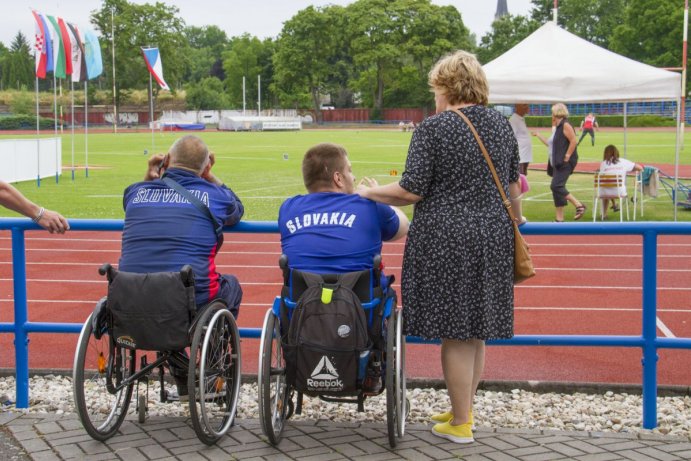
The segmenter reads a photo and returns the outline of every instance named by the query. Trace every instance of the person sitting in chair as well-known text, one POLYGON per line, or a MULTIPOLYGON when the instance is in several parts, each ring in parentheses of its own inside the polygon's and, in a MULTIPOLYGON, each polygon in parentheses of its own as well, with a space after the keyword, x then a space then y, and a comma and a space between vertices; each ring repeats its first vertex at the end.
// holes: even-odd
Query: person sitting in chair
MULTIPOLYGON (((187 135, 174 142, 167 155, 156 154, 149 159, 144 181, 130 185, 124 192, 123 202, 125 217, 119 270, 138 273, 168 272, 179 271, 186 263, 192 266, 195 279, 195 301, 198 309, 215 299, 223 299, 236 319, 242 298, 242 288, 234 275, 221 275, 216 271, 215 258, 222 244, 222 233, 218 232, 221 225, 231 226, 239 222, 244 213, 243 204, 233 191, 229 188, 210 171, 216 161, 204 142, 196 136, 187 135), (198 199, 210 210, 211 214, 205 213, 166 182, 166 178, 172 179, 198 199)), ((171 366, 171 373, 177 381, 179 395, 186 395, 186 371, 171 366)))
MULTIPOLYGON (((619 152, 616 146, 610 144, 605 147, 603 154, 603 160, 600 165, 599 173, 604 174, 618 174, 622 179, 621 183, 625 184, 626 179, 626 174, 630 172, 642 172, 644 167, 640 164, 635 163, 627 159, 619 158, 619 152)), ((602 213, 603 219, 607 219, 607 214, 609 203, 611 202, 612 211, 616 212, 620 211, 618 206, 616 197, 602 198, 602 213)), ((623 190, 617 192, 617 194, 625 194, 626 188, 624 184, 623 190)))
MULTIPOLYGON (((409 221, 405 214, 397 208, 362 198, 355 193, 355 178, 345 148, 337 144, 323 143, 310 148, 304 156, 302 164, 303 180, 308 193, 287 199, 280 207, 278 218, 282 251, 287 256, 289 266, 294 269, 321 274, 335 274, 372 269, 373 258, 382 252, 382 241, 394 241, 408 234, 409 221)), ((376 185, 376 180, 364 178, 370 186, 376 185)))

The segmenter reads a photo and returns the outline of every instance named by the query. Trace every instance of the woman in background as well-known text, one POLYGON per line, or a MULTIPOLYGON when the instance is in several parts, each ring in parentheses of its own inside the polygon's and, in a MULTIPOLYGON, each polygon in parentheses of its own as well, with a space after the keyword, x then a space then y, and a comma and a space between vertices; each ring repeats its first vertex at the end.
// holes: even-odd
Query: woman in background
POLYGON ((578 160, 576 132, 567 119, 569 114, 565 105, 560 102, 552 106, 552 123, 555 128, 551 156, 551 164, 548 164, 548 175, 552 176, 551 187, 555 209, 555 222, 564 222, 564 207, 571 202, 577 210, 573 220, 580 220, 585 213, 587 207, 566 189, 566 183, 576 167, 578 160))

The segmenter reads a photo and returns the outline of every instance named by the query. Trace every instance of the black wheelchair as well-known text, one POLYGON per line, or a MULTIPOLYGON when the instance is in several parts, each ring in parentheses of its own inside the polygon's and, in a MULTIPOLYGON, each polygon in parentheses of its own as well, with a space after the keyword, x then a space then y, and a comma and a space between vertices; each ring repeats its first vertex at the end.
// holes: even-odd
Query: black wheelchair
POLYGON ((174 368, 186 375, 190 413, 194 429, 199 439, 207 445, 212 445, 224 435, 234 423, 241 380, 240 336, 235 320, 224 301, 214 300, 197 311, 194 299, 194 277, 190 266, 183 267, 180 272, 137 274, 118 271, 106 263, 98 271, 108 279, 108 296, 101 300, 82 328, 75 354, 73 370, 73 394, 78 415, 87 433, 96 440, 105 441, 116 433, 128 414, 128 409, 136 386, 136 414, 140 423, 146 420, 149 377, 157 368, 161 388, 160 397, 161 403, 170 400, 164 385, 164 368, 174 368))
MULTIPOLYGON (((283 271, 284 283, 281 296, 276 297, 272 307, 266 313, 261 336, 258 371, 258 391, 259 417, 263 432, 272 444, 279 444, 285 423, 293 414, 301 414, 304 395, 315 396, 324 401, 358 404, 358 411, 364 411, 364 402, 367 397, 386 392, 388 438, 392 448, 396 446, 397 439, 404 435, 408 405, 406 396, 405 359, 405 337, 402 331, 402 315, 397 306, 395 291, 390 287, 393 277, 383 284, 380 268, 381 258, 376 256, 373 268, 357 273, 357 282, 352 289, 359 299, 366 316, 371 348, 360 356, 380 357, 375 364, 383 383, 380 389, 373 392, 363 386, 362 375, 363 362, 358 364, 358 377, 345 376, 344 380, 354 383, 348 391, 310 391, 297 384, 295 368, 299 368, 292 358, 287 363, 286 358, 292 354, 287 345, 290 327, 298 301, 307 288, 303 272, 289 268, 285 255, 280 258, 279 265, 283 271)), ((312 377, 331 379, 339 374, 329 359, 334 356, 327 346, 321 359, 308 366, 312 377)), ((322 286, 328 290, 336 289, 345 274, 335 275, 310 274, 320 278, 322 286)), ((349 329, 342 326, 337 333, 350 333, 349 329)))

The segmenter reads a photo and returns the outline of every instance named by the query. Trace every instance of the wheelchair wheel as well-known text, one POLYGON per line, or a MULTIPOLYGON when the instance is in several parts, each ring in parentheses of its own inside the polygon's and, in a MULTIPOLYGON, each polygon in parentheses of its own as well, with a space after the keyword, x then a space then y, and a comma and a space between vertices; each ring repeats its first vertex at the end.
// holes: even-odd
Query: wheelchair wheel
POLYGON ((388 435, 390 446, 394 448, 397 442, 397 437, 402 437, 405 432, 405 421, 407 414, 406 381, 404 369, 405 363, 405 338, 402 331, 402 313, 394 307, 387 321, 386 375, 387 422, 388 435))
POLYGON ((126 417, 133 390, 134 382, 122 387, 123 381, 134 373, 136 364, 136 352, 116 346, 110 335, 106 331, 98 340, 94 337, 91 320, 92 314, 85 323, 81 331, 73 365, 73 394, 77 413, 87 433, 96 440, 104 441, 114 435, 126 417))
POLYGON ((195 329, 190 352, 191 357, 188 381, 190 411, 194 428, 199 439, 207 445, 212 445, 228 431, 234 421, 240 387, 241 369, 241 361, 239 333, 234 318, 224 303, 217 301, 206 308, 195 329))
POLYGON ((260 422, 264 433, 268 438, 271 444, 277 445, 281 438, 285 421, 291 412, 292 402, 288 395, 288 387, 286 383, 286 369, 281 346, 280 321, 270 308, 266 314, 262 331, 260 346, 258 372, 258 401, 260 422))

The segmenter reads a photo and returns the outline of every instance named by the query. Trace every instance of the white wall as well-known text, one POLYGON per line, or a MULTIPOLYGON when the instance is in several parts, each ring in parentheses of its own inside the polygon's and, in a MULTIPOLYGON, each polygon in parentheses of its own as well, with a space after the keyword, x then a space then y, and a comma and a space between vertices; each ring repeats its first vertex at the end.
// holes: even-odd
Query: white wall
POLYGON ((18 139, 0 140, 0 180, 7 182, 16 182, 30 180, 36 180, 38 171, 41 178, 50 177, 55 177, 56 171, 61 175, 62 163, 62 153, 61 138, 42 138, 40 139, 18 139))

